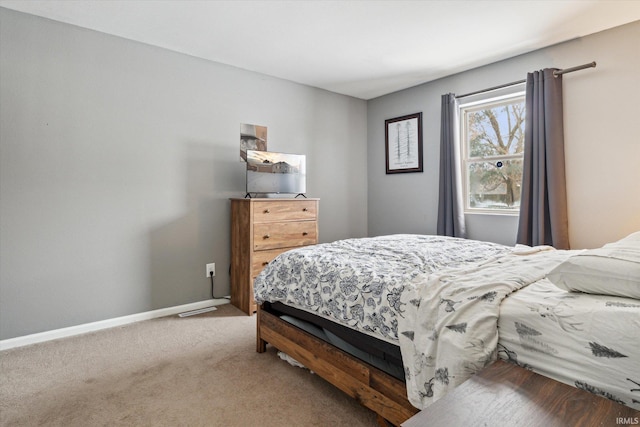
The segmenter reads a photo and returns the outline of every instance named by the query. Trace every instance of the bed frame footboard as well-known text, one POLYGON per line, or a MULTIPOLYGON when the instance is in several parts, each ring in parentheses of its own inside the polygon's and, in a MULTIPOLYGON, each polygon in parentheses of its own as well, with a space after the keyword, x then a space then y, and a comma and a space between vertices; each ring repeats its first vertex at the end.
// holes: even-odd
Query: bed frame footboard
POLYGON ((265 352, 268 343, 297 360, 318 375, 378 414, 378 422, 383 425, 387 422, 397 426, 417 413, 418 409, 412 406, 407 399, 406 387, 403 382, 288 323, 258 306, 257 313, 257 353, 265 352))

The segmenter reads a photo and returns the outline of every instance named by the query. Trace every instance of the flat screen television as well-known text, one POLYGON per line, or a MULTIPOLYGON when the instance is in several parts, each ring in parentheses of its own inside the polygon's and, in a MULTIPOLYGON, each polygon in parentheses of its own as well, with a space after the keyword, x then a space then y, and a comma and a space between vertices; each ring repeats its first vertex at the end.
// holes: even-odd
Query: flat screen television
POLYGON ((246 192, 249 197, 252 194, 289 194, 304 195, 306 192, 306 155, 253 150, 246 150, 246 192))

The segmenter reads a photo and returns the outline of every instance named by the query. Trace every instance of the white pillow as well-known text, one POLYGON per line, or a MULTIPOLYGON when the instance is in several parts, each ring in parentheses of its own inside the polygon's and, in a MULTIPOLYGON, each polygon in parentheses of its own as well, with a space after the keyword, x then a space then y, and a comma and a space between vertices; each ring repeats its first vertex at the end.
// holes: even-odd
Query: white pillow
POLYGON ((640 299, 640 232, 636 232, 618 241, 605 245, 601 248, 584 251, 567 259, 552 270, 546 277, 558 287, 570 291, 577 291, 586 293, 627 297, 640 299))

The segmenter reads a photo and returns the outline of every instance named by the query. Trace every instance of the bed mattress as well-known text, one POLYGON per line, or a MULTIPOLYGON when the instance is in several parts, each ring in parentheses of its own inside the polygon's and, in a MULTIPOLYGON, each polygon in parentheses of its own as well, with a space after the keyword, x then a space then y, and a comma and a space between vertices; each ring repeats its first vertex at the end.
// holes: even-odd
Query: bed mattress
POLYGON ((329 320, 278 302, 274 303, 265 302, 262 309, 267 311, 279 317, 283 320, 301 329, 355 357, 387 373, 404 382, 404 370, 400 348, 401 347, 362 333, 329 320))
POLYGON ((498 325, 499 331, 498 356, 543 375, 612 400, 635 409, 640 409, 640 300, 620 297, 585 294, 560 290, 547 279, 542 279, 508 296, 501 304, 498 325))
POLYGON ((459 267, 489 260, 511 252, 513 248, 493 243, 439 236, 397 234, 396 235, 344 240, 300 248, 283 253, 265 267, 254 283, 254 295, 258 304, 265 302, 281 302, 287 305, 333 321, 363 333, 396 345, 398 341, 398 318, 402 316, 404 308, 400 302, 400 296, 409 282, 418 276, 447 268, 459 267))

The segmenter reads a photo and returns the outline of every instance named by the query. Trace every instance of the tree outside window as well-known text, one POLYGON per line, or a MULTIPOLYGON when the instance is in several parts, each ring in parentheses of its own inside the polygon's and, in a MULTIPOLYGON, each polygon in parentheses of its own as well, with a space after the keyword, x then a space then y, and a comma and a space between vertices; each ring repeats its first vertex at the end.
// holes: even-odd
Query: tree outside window
POLYGON ((506 98, 492 99, 461 106, 461 134, 465 196, 465 211, 470 212, 488 211, 493 212, 515 213, 519 211, 522 176, 524 141, 525 105, 523 93, 519 93, 506 98))

